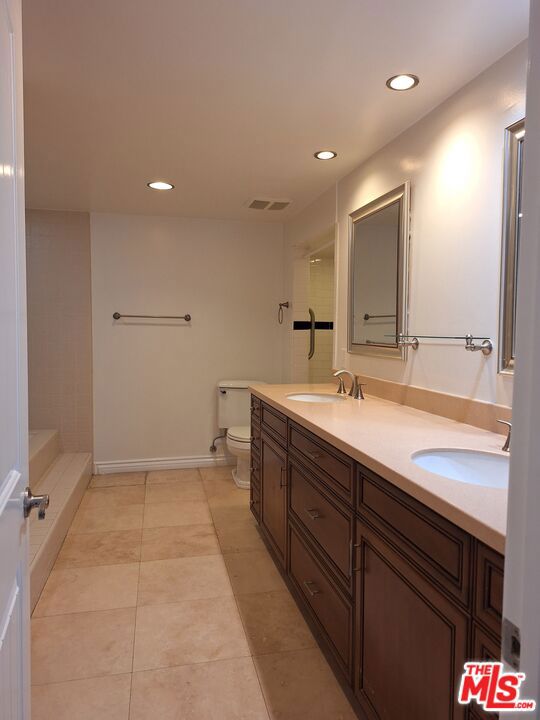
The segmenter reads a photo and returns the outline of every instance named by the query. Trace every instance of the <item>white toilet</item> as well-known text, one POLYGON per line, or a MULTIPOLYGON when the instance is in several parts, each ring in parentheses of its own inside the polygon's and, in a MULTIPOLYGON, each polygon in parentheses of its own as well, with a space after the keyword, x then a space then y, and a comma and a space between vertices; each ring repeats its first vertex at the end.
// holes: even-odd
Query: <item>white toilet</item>
POLYGON ((251 428, 250 397, 249 386, 264 383, 257 380, 223 380, 218 382, 218 424, 221 429, 227 430, 226 441, 229 452, 237 458, 237 464, 232 473, 234 481, 239 488, 250 489, 250 462, 251 428))

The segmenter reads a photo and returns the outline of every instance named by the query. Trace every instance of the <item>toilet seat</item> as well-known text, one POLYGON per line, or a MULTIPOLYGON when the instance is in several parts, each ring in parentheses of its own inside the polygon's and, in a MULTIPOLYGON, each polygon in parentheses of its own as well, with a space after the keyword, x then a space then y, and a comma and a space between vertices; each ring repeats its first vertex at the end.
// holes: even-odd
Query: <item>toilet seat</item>
POLYGON ((249 426, 235 426, 228 429, 227 437, 232 440, 239 443, 245 443, 249 444, 251 440, 251 430, 249 426))

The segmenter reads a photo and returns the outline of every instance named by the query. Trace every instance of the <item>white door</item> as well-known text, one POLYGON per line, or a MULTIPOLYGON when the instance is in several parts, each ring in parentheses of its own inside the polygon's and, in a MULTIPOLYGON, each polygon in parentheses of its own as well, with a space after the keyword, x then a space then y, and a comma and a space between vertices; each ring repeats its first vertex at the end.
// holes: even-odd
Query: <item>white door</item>
POLYGON ((29 581, 27 551, 28 524, 23 514, 23 496, 28 480, 26 338, 24 208, 22 136, 22 96, 21 15, 19 0, 0 0, 0 720, 30 720, 29 689, 29 581))

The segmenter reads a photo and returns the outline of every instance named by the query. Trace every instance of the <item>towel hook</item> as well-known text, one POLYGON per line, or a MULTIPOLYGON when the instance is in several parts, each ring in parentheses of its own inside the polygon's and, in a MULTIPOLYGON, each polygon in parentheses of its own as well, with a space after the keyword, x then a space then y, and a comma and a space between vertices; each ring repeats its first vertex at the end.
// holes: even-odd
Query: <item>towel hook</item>
POLYGON ((288 309, 290 305, 289 301, 279 303, 278 314, 278 323, 281 324, 283 323, 283 308, 287 308, 288 309))

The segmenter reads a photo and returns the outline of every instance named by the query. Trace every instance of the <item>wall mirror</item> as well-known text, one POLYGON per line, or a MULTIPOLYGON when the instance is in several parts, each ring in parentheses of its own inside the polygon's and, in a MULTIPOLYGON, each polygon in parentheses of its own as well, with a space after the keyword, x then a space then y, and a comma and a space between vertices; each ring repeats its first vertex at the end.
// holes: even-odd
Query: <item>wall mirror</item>
POLYGON ((405 183, 399 187, 352 213, 349 224, 349 321, 348 344, 349 352, 392 357, 403 357, 405 350, 398 343, 399 333, 407 334, 408 255, 409 251, 409 184, 405 183))
POLYGON ((521 120, 507 128, 505 132, 505 157, 503 211, 503 232, 501 278, 500 329, 499 356, 499 372, 512 373, 514 369, 515 355, 515 325, 517 301, 517 278, 521 223, 523 154, 525 133, 525 120, 521 120))

